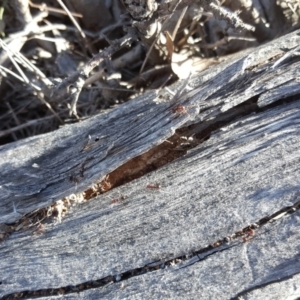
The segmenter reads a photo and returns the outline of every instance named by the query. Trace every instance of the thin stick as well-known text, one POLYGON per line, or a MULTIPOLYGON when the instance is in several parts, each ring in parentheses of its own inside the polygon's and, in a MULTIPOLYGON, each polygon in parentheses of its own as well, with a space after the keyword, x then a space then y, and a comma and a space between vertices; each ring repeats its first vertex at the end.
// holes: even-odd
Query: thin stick
MULTIPOLYGON (((22 63, 26 68, 35 73, 40 77, 43 79, 44 84, 48 86, 51 85, 52 85, 52 83, 45 75, 42 71, 41 71, 25 57, 22 53, 13 51, 9 47, 4 41, 0 39, 0 45, 6 52, 10 53, 19 59, 20 63, 22 63)), ((39 88, 38 90, 40 90, 39 88)))
POLYGON ((17 125, 21 125, 21 123, 14 111, 11 106, 9 102, 5 102, 5 103, 8 108, 10 113, 15 121, 17 125))
POLYGON ((82 38, 87 45, 90 53, 93 54, 94 52, 88 41, 84 32, 81 28, 77 21, 75 19, 70 12, 63 2, 62 0, 57 0, 58 2, 66 12, 68 15, 70 19, 74 25, 76 27, 82 38))
MULTIPOLYGON (((29 0, 29 5, 32 7, 37 8, 41 10, 45 10, 51 12, 60 13, 66 15, 67 15, 67 11, 66 13, 64 10, 56 8, 43 5, 39 5, 34 3, 30 1, 29 0)), ((84 17, 82 16, 84 15, 75 12, 70 12, 72 16, 80 18, 84 17)))
POLYGON ((84 33, 79 25, 69 10, 65 5, 62 0, 57 0, 57 1, 65 11, 74 25, 76 27, 80 34, 83 39, 86 39, 86 37, 85 33, 84 33))
POLYGON ((182 11, 180 16, 173 31, 172 36, 172 40, 174 41, 176 36, 181 23, 186 12, 188 8, 188 6, 186 6, 182 11))
MULTIPOLYGON (((44 32, 55 30, 68 30, 72 31, 77 32, 77 30, 76 28, 72 26, 68 26, 64 24, 50 24, 52 25, 47 25, 38 27, 30 32, 23 30, 19 32, 11 34, 5 39, 5 41, 7 44, 13 40, 18 38, 27 36, 31 34, 40 34, 44 32)), ((94 33, 87 30, 83 30, 84 33, 88 36, 94 38, 95 38, 99 35, 96 33, 94 33)))
POLYGON ((70 89, 69 88, 72 84, 72 90, 70 90, 71 94, 71 107, 70 114, 78 117, 77 114, 76 107, 79 95, 80 94, 85 82, 88 77, 90 72, 96 67, 106 58, 111 57, 112 54, 120 49, 125 46, 129 46, 136 39, 134 38, 135 34, 129 30, 129 33, 120 39, 113 41, 111 45, 98 54, 93 57, 86 65, 73 74, 68 77, 59 84, 52 93, 51 97, 58 98, 65 97, 65 91, 70 89))
POLYGON ((14 72, 13 72, 10 70, 0 65, 0 71, 3 77, 7 77, 6 74, 7 73, 13 76, 17 79, 22 82, 24 82, 23 78, 18 75, 14 72))
POLYGON ((52 115, 38 119, 32 120, 29 121, 14 127, 9 129, 0 131, 0 138, 13 133, 14 132, 15 132, 30 126, 36 125, 54 117, 55 116, 52 115))
MULTIPOLYGON (((24 82, 35 90, 38 91, 37 96, 40 101, 54 114, 59 121, 63 124, 62 120, 59 116, 53 109, 51 105, 47 102, 39 92, 41 92, 41 88, 35 85, 31 82, 29 80, 17 63, 13 56, 14 55, 21 59, 27 66, 31 64, 32 63, 29 64, 27 59, 22 55, 18 52, 19 53, 14 53, 0 38, 0 44, 7 53, 11 61, 16 68, 23 79, 24 82)), ((35 67, 34 68, 38 70, 41 75, 45 76, 44 74, 35 67)))
POLYGON ((12 56, 10 51, 7 51, 8 56, 11 61, 19 73, 21 77, 22 77, 24 82, 29 85, 30 83, 29 79, 27 77, 19 66, 15 60, 13 56, 12 56))
POLYGON ((200 43, 196 44, 201 48, 208 49, 216 49, 216 48, 226 44, 230 42, 232 40, 240 40, 244 41, 253 42, 258 41, 254 38, 248 37, 228 36, 221 39, 214 43, 208 44, 200 43))

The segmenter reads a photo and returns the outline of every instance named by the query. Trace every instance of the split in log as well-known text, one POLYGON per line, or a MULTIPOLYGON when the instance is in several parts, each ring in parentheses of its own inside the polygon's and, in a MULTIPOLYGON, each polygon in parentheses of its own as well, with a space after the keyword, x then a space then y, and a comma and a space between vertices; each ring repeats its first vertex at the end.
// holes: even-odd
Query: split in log
POLYGON ((214 66, 189 82, 190 91, 181 92, 180 83, 173 88, 179 91, 171 101, 163 93, 159 96, 152 92, 120 106, 116 109, 80 123, 64 127, 54 132, 0 147, 0 223, 12 224, 33 211, 47 206, 74 193, 83 193, 110 176, 114 182, 103 195, 97 195, 90 201, 76 206, 59 224, 47 223, 35 233, 26 231, 13 233, 0 244, 0 296, 7 300, 15 295, 22 297, 40 296, 48 299, 79 298, 97 299, 101 297, 180 298, 224 299, 242 297, 251 299, 279 297, 300 297, 299 274, 299 177, 300 107, 298 82, 300 66, 299 57, 287 54, 300 44, 300 30, 256 48, 234 55, 220 65, 214 66), (164 158, 162 151, 170 149, 164 162, 169 163, 148 174, 147 164, 144 159, 150 152, 154 163, 164 158), (172 162, 168 160, 173 152, 186 154, 172 162), (129 164, 132 171, 126 173, 123 168, 129 164), (138 179, 126 181, 126 176, 138 179), (160 187, 153 190, 150 185, 160 187))

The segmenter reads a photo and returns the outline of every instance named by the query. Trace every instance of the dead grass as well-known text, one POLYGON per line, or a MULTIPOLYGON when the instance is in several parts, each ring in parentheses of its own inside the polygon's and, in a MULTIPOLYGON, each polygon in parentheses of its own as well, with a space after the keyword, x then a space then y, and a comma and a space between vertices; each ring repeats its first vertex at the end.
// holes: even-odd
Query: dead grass
POLYGON ((1 1, 0 28, 2 33, 0 60, 0 145, 57 129, 61 126, 88 118, 104 110, 115 106, 151 89, 159 89, 189 75, 202 70, 217 62, 220 57, 258 44, 281 34, 299 21, 300 10, 297 1, 280 1, 281 7, 275 4, 267 11, 272 14, 267 20, 278 20, 273 24, 268 23, 263 12, 254 19, 254 7, 246 7, 243 0, 235 1, 217 1, 167 1, 167 4, 156 0, 157 5, 149 7, 149 13, 140 16, 130 5, 124 6, 121 1, 89 1, 89 5, 82 5, 83 1, 44 1, 42 5, 37 1, 13 0, 15 1, 1 1))

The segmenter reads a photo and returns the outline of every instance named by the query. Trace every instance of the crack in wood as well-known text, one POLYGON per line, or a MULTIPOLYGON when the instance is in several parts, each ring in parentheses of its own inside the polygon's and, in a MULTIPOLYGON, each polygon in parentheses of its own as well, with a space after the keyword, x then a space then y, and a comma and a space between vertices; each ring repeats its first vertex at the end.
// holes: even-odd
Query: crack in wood
MULTIPOLYGON (((79 201, 79 203, 91 200, 101 194, 103 194, 112 189, 130 182, 160 168, 174 160, 185 155, 187 151, 197 146, 209 138, 212 132, 226 126, 233 121, 243 116, 249 115, 254 112, 262 112, 271 108, 295 101, 295 95, 285 99, 279 100, 259 109, 257 105, 258 96, 253 97, 237 106, 221 114, 215 119, 204 122, 200 122, 181 128, 177 129, 175 134, 166 141, 143 154, 132 159, 107 175, 103 180, 94 184, 88 189, 78 194, 73 194, 55 203, 49 207, 38 209, 24 216, 17 222, 9 225, 9 230, 4 232, 0 232, 0 242, 6 239, 13 233, 22 229, 27 230, 31 228, 34 234, 42 224, 40 223, 50 218, 61 221, 62 217, 68 212, 70 206, 79 201), (61 212, 57 211, 56 207, 58 202, 61 204, 62 200, 63 206, 61 212)), ((80 179, 84 176, 86 162, 75 165, 80 167, 80 171, 79 175, 69 177, 76 185, 80 179)), ((112 203, 121 203, 125 196, 120 196, 120 199, 113 199, 112 203)))
MULTIPOLYGON (((291 65, 281 64, 274 65, 272 60, 276 59, 278 55, 282 55, 282 43, 285 43, 285 48, 291 51, 299 44, 297 31, 294 34, 288 35, 255 50, 250 53, 243 54, 244 57, 238 56, 228 65, 225 60, 223 65, 202 76, 198 82, 195 81, 194 89, 182 97, 179 102, 166 107, 170 112, 180 104, 187 109, 189 104, 193 103, 197 103, 197 107, 201 107, 201 113, 197 118, 198 120, 191 121, 199 125, 196 131, 207 126, 211 120, 216 120, 216 125, 220 115, 220 111, 227 112, 234 107, 237 109, 242 102, 251 98, 259 97, 258 103, 259 109, 266 107, 278 100, 278 96, 286 97, 283 90, 286 84, 298 77, 299 62, 296 59, 291 65), (236 92, 236 85, 245 88, 240 91, 236 92), (262 94, 267 95, 265 98, 259 96, 262 94), (201 98, 201 102, 197 100, 201 98), (200 106, 204 103, 204 107, 200 106)), ((19 186, 13 184, 9 181, 5 180, 3 184, 5 193, 5 198, 8 199, 11 195, 21 197, 25 195, 32 196, 33 201, 30 204, 38 200, 46 205, 64 197, 73 190, 73 183, 75 188, 79 187, 81 191, 92 182, 106 175, 113 167, 105 172, 101 173, 93 171, 99 169, 99 163, 105 156, 98 157, 105 150, 107 155, 112 149, 95 145, 93 145, 91 149, 94 155, 93 148, 97 149, 97 154, 87 165, 83 165, 85 157, 82 154, 82 159, 75 174, 67 174, 66 178, 57 178, 51 172, 51 179, 56 186, 57 191, 54 200, 46 193, 52 189, 44 188, 38 189, 45 176, 50 175, 41 168, 37 175, 31 171, 27 174, 22 173, 15 175, 14 181, 22 178, 23 184, 19 186), (34 186, 29 185, 30 180, 33 175, 38 179, 34 186)), ((52 151, 51 156, 57 158, 59 151, 68 149, 71 145, 72 149, 78 147, 73 141, 64 141, 64 147, 58 146, 52 151)), ((9 204, 7 200, 3 205, 6 214, 2 214, 2 219, 8 221, 11 217, 11 223, 18 219, 11 213, 9 213, 9 204)), ((114 116, 117 120, 120 116, 120 112, 116 111, 101 120, 101 124, 109 121, 108 127, 114 125, 114 116)), ((183 121, 177 120, 171 128, 167 126, 168 122, 165 124, 168 131, 183 126, 189 122, 187 119, 182 117, 183 121)), ((184 154, 185 147, 189 147, 188 142, 184 143, 179 140, 179 147, 172 149, 181 152, 179 156, 184 154)), ((129 104, 123 107, 122 118, 126 119, 124 116, 133 110, 134 106, 129 104)), ((59 165, 63 172, 67 167, 66 161, 61 162, 57 162, 53 166, 59 172, 59 165)), ((118 142, 116 145, 118 151, 124 144, 118 133, 112 132, 118 142)), ((81 154, 90 150, 89 143, 84 142, 81 146, 79 150, 81 154)), ((20 210, 23 214, 29 212, 28 206, 29 198, 26 198, 27 203, 23 205, 20 210)), ((159 167, 159 164, 154 163, 154 166, 148 165, 144 165, 148 168, 147 172, 159 167)), ((88 133, 93 136, 97 131, 94 122, 92 128, 88 133)), ((111 159, 105 162, 112 164, 116 160, 114 155, 110 155, 111 159)), ((136 151, 132 157, 150 149, 145 147, 143 150, 136 151)), ((144 105, 136 108, 135 113, 143 112, 144 105)), ((143 176, 143 164, 139 168, 140 175, 135 176, 143 176)), ((297 88, 295 93, 289 97, 299 94, 295 81, 293 88, 297 88)), ((71 160, 75 160, 75 156, 71 152, 68 156, 71 160)), ((166 156, 161 156, 165 162, 169 162, 166 156)), ((210 136, 209 130, 207 130, 205 138, 210 136)), ((114 140, 105 141, 110 145, 114 140)), ((166 151, 171 144, 164 146, 166 151)), ((195 134, 193 138, 197 139, 199 136, 195 134)), ((165 134, 164 139, 171 135, 165 134)), ((23 164, 27 169, 30 165, 23 164)), ((180 119, 178 114, 174 119, 180 119)), ((150 126, 154 124, 148 120, 150 126)), ((252 112, 256 109, 254 104, 252 112)), ((105 138, 107 131, 103 132, 105 138)), ((127 151, 134 152, 132 148, 127 151)), ((62 135, 63 138, 70 135, 62 135)), ((152 111, 156 108, 151 106, 152 111)), ((162 115, 167 115, 163 111, 162 115)), ((77 140, 81 142, 79 136, 77 140)), ((42 165, 43 169, 46 164, 42 165)), ((179 129, 176 133, 180 133, 179 129)))
MULTIPOLYGON (((110 146, 101 148, 102 142, 88 146, 89 144, 83 139, 87 138, 77 137, 77 140, 69 143, 65 143, 63 147, 60 144, 55 146, 51 157, 59 157, 60 151, 66 151, 66 149, 72 149, 68 153, 67 159, 71 161, 67 163, 64 169, 60 169, 62 174, 64 170, 68 170, 69 163, 72 163, 72 160, 78 163, 77 157, 79 152, 81 160, 77 166, 78 168, 76 175, 85 179, 78 183, 75 181, 74 184, 66 177, 67 184, 55 186, 55 198, 52 198, 46 193, 42 194, 39 199, 43 203, 43 196, 49 196, 48 205, 57 199, 60 199, 77 187, 77 183, 83 191, 90 183, 96 181, 106 175, 104 180, 95 183, 95 190, 91 189, 90 194, 85 191, 91 199, 100 194, 131 181, 136 178, 139 178, 150 172, 160 168, 165 164, 184 155, 189 149, 199 145, 203 140, 210 138, 210 135, 214 130, 222 128, 224 125, 231 123, 234 119, 254 112, 262 112, 275 106, 286 105, 286 102, 298 100, 300 91, 297 87, 297 80, 294 79, 298 78, 300 62, 294 59, 288 59, 289 64, 272 64, 277 67, 275 71, 270 68, 271 63, 259 66, 257 62, 265 62, 266 59, 276 57, 275 55, 280 50, 278 45, 275 47, 271 44, 258 56, 260 50, 254 52, 250 56, 250 61, 245 58, 246 64, 244 64, 244 59, 237 61, 232 66, 227 66, 219 73, 211 73, 210 78, 208 75, 201 77, 201 85, 190 93, 184 100, 180 99, 180 103, 171 103, 172 105, 166 105, 161 109, 159 114, 163 120, 167 120, 164 124, 166 127, 163 127, 164 135, 160 132, 160 136, 148 141, 150 147, 139 149, 139 151, 133 152, 137 144, 145 141, 144 136, 152 133, 160 128, 150 126, 156 126, 156 123, 150 122, 152 120, 146 113, 144 114, 144 104, 133 111, 142 116, 138 118, 148 117, 147 122, 141 121, 138 128, 137 137, 135 138, 133 147, 127 149, 130 153, 136 153, 129 158, 137 156, 113 171, 109 172, 121 164, 106 169, 100 176, 97 169, 99 162, 105 161, 105 155, 98 155, 104 153, 107 154, 117 154, 124 145, 124 142, 129 136, 122 138, 121 133, 117 132, 110 133, 114 135, 114 139, 109 139, 106 142, 110 146), (203 102, 206 105, 198 116, 193 112, 195 120, 187 120, 186 114, 177 112, 178 114, 171 114, 172 108, 178 110, 188 109, 190 103, 197 103, 197 107, 202 107, 203 102), (292 82, 294 88, 288 96, 291 98, 282 100, 286 95, 283 89, 286 88, 291 89, 290 83, 292 82), (84 164, 87 154, 95 155, 95 159, 87 164, 84 164), (144 124, 147 124, 150 129, 148 132, 144 132, 144 124), (65 192, 65 194, 56 192, 58 187, 65 192), (173 134, 175 128, 179 128, 172 137, 170 132, 173 134), (246 71, 252 76, 243 76, 246 71), (73 150, 76 149, 76 155, 71 155, 73 150), (236 86, 243 89, 236 91, 236 86), (171 136, 168 140, 161 143, 165 139, 171 136), (177 122, 170 123, 170 119, 177 122), (92 178, 88 183, 87 178, 92 178), (260 68, 264 68, 260 74, 260 68), (152 147, 151 151, 145 152, 152 147), (230 85, 233 80, 234 84, 230 85), (255 75, 259 75, 258 79, 255 75), (182 105, 181 109, 178 105, 182 105), (240 81, 239 78, 244 78, 240 81), (242 85, 245 85, 245 90, 242 85), (156 143, 155 140, 160 140, 156 143), (156 148, 153 145, 158 145, 156 148), (143 153, 142 155, 138 156, 137 155, 143 153), (188 122, 191 124, 187 126, 188 122)), ((228 223, 219 222, 219 228, 216 229, 215 219, 212 220, 211 227, 205 233, 216 234, 214 237, 208 237, 205 243, 201 240, 204 235, 197 236, 195 248, 184 248, 184 250, 176 252, 177 254, 165 254, 165 253, 173 253, 170 246, 168 252, 161 251, 159 255, 151 249, 151 251, 147 252, 144 249, 148 248, 148 240, 147 245, 139 251, 141 252, 140 257, 138 257, 140 263, 137 263, 134 255, 131 255, 134 259, 126 262, 127 264, 119 268, 120 261, 115 258, 119 253, 115 253, 114 259, 116 262, 108 265, 105 270, 103 266, 107 259, 105 251, 101 262, 97 257, 83 262, 100 261, 97 275, 101 278, 97 280, 84 281, 95 278, 92 273, 88 277, 78 276, 75 282, 74 279, 66 278, 68 273, 63 271, 61 278, 65 280, 63 284, 57 279, 59 276, 57 275, 61 271, 57 268, 57 264, 53 264, 53 274, 56 274, 52 278, 47 274, 46 280, 50 280, 54 286, 60 286, 59 288, 49 289, 46 282, 35 286, 30 285, 29 281, 24 283, 22 271, 15 276, 17 270, 9 263, 10 261, 5 257, 6 274, 7 278, 2 278, 0 283, 7 293, 2 299, 9 299, 14 297, 26 298, 26 297, 41 297, 41 296, 59 295, 59 294, 79 292, 97 287, 106 286, 110 284, 125 281, 125 280, 164 268, 169 267, 175 272, 181 268, 186 268, 201 261, 216 253, 228 250, 241 244, 246 246, 248 242, 256 239, 257 245, 260 239, 256 239, 257 235, 262 236, 268 232, 259 229, 268 224, 273 227, 272 223, 276 222, 277 228, 282 226, 277 221, 284 217, 285 219, 290 220, 286 217, 299 210, 300 207, 300 200, 297 198, 297 202, 291 206, 285 206, 286 204, 279 204, 278 207, 285 206, 284 208, 276 211, 276 212, 261 219, 259 218, 271 210, 267 205, 273 205, 272 211, 278 209, 273 206, 276 205, 275 201, 271 203, 266 201, 266 203, 260 205, 258 212, 259 217, 252 218, 247 224, 253 223, 218 241, 216 236, 224 236, 235 230, 228 228, 231 217, 229 214, 226 215, 228 223), (16 289, 10 285, 14 279, 19 285, 18 293, 13 293, 16 289), (222 229, 225 228, 227 233, 215 233, 222 229), (157 259, 164 258, 163 260, 152 262, 151 264, 145 264, 157 259), (83 282, 74 286, 68 284, 74 282, 78 283, 83 282), (200 248, 200 250, 191 252, 190 249, 200 248), (210 241, 216 241, 208 246, 206 246, 210 241), (251 222, 258 219, 260 220, 254 223, 251 222), (190 253, 182 256, 181 253, 190 253), (134 267, 144 265, 139 268, 134 267), (107 274, 116 274, 107 276, 107 274), (40 287, 45 288, 37 290, 40 287)), ((268 153, 270 157, 280 162, 277 176, 272 177, 270 180, 263 181, 264 184, 262 192, 259 191, 258 186, 262 187, 262 185, 257 185, 255 191, 253 186, 247 186, 247 194, 251 200, 256 200, 256 196, 250 193, 262 193, 262 197, 264 197, 264 193, 273 192, 272 196, 267 197, 267 200, 274 197, 277 201, 279 198, 286 199, 278 194, 279 187, 277 185, 274 188, 271 179, 287 185, 284 176, 288 177, 293 175, 284 171, 282 172, 283 168, 288 168, 289 164, 297 166, 298 156, 288 157, 291 160, 283 161, 283 156, 286 153, 290 146, 299 143, 294 133, 300 125, 293 118, 297 118, 298 114, 290 113, 290 107, 285 112, 280 112, 283 115, 275 119, 273 114, 276 114, 276 110, 273 113, 271 118, 268 114, 261 114, 270 119, 267 122, 258 123, 257 126, 261 126, 262 129, 247 127, 246 131, 231 131, 230 125, 224 131, 227 131, 227 139, 230 136, 229 142, 227 140, 222 140, 222 143, 215 145, 220 148, 214 149, 214 151, 208 152, 200 161, 203 163, 200 168, 209 164, 213 164, 214 158, 226 154, 226 151, 230 149, 229 147, 244 143, 244 148, 241 149, 241 156, 234 156, 235 161, 232 160, 228 154, 225 161, 228 164, 216 170, 221 170, 222 172, 236 164, 236 162, 246 162, 250 154, 267 146, 267 149, 279 146, 278 152, 274 149, 276 156, 270 151, 268 153), (261 143, 256 144, 253 142, 250 146, 252 147, 245 149, 247 147, 246 142, 251 140, 270 135, 268 139, 261 139, 261 143), (283 131, 281 136, 286 134, 286 129, 291 132, 289 139, 278 139, 278 135, 282 127, 283 131), (213 154, 218 153, 213 159, 209 161, 213 154), (283 143, 278 145, 273 142, 278 139, 278 143, 283 143), (277 135, 271 136, 274 131, 277 135), (266 183, 271 186, 266 186, 266 183), (251 130, 249 137, 249 130, 251 130)), ((26 195, 24 202, 31 202, 27 195, 36 195, 43 187, 40 181, 38 182, 38 189, 35 190, 30 188, 32 178, 38 178, 50 174, 55 176, 55 185, 61 178, 59 172, 57 176, 56 167, 63 163, 62 158, 56 164, 48 161, 52 169, 47 169, 46 172, 35 173, 36 169, 32 173, 26 174, 27 177, 21 185, 13 185, 10 190, 5 191, 3 200, 9 199, 11 194, 8 193, 18 192, 18 196, 26 195)), ((44 217, 48 217, 48 209, 39 210, 26 215, 21 223, 15 223, 17 229, 24 229, 35 226, 33 234, 38 234, 44 229, 41 225, 41 221, 44 217), (22 222, 29 222, 30 224, 22 224, 22 222)), ((191 202, 190 208, 185 211, 183 207, 183 212, 179 212, 186 215, 182 218, 182 223, 176 224, 176 231, 172 233, 176 238, 179 231, 185 233, 180 226, 189 219, 189 214, 197 205, 191 201, 197 197, 197 204, 202 205, 202 198, 197 196, 203 194, 193 194, 194 198, 188 198, 188 195, 183 200, 191 202)), ((143 218, 140 223, 137 224, 142 226, 140 230, 140 236, 144 237, 144 230, 148 226, 147 231, 149 233, 151 230, 155 233, 160 224, 165 224, 159 220, 151 219, 145 221, 143 218), (150 224, 150 220, 158 221, 150 224)), ((112 248, 125 244, 131 246, 133 250, 135 246, 134 239, 129 235, 123 238, 124 232, 121 232, 121 237, 117 240, 117 243, 105 249, 110 252, 112 248)), ((231 189, 235 180, 235 174, 226 173, 229 177, 222 177, 220 180, 226 181, 226 199, 230 200, 231 189)), ((107 117, 110 122, 106 125, 106 121, 103 119, 101 124, 112 128, 120 115, 117 111, 113 111, 109 119, 106 115, 103 118, 107 117)), ((122 114, 125 112, 121 120, 124 121, 129 113, 139 102, 126 105, 123 107, 122 114)), ((91 223, 80 238, 83 238, 82 243, 87 240, 90 247, 90 240, 87 239, 94 236, 94 232, 90 230, 91 223)), ((205 181, 213 186, 215 185, 214 176, 218 174, 204 173, 211 170, 208 167, 203 171, 199 172, 199 176, 210 176, 211 182, 205 181)), ((154 207, 150 214, 163 211, 167 205, 165 199, 154 207)), ((99 123, 93 125, 92 132, 90 128, 88 134, 94 136, 93 141, 98 142, 95 137, 98 134, 99 123)), ((26 273, 28 270, 25 267, 44 268, 45 264, 50 261, 42 261, 44 257, 41 257, 41 265, 38 264, 25 265, 24 269, 26 273)), ((271 164, 269 159, 266 161, 270 164, 260 164, 258 167, 263 168, 262 175, 268 175, 268 169, 271 164)), ((147 185, 161 184, 164 187, 164 182, 156 182, 155 179, 149 182, 144 181, 142 188, 137 191, 147 188, 147 185)), ((16 168, 17 176, 13 177, 15 182, 19 182, 19 178, 23 178, 21 173, 26 168, 22 166, 19 171, 16 168)), ((129 203, 127 196, 121 195, 112 201, 112 203, 122 202, 126 197, 126 202, 129 203)), ((245 206, 241 206, 241 210, 247 207, 250 203, 256 212, 257 204, 246 201, 243 202, 245 206)), ((57 206, 57 211, 63 212, 63 201, 59 200, 55 205, 57 206)), ((87 209, 87 213, 90 219, 99 217, 100 213, 94 215, 92 211, 87 209)), ((221 202, 214 202, 214 198, 207 198, 205 204, 213 202, 211 207, 221 202)), ((61 233, 60 228, 54 230, 53 234, 58 240, 60 237, 58 233, 61 233)), ((255 117, 241 120, 241 127, 243 127, 243 122, 248 122, 251 118, 257 121, 262 121, 255 117)), ((59 135, 61 140, 74 135, 66 132, 63 135, 59 135)), ((111 166, 117 156, 110 155, 112 158, 105 163, 111 166)), ((13 209, 17 212, 19 198, 16 200, 14 198, 13 209)), ((194 217, 194 227, 196 222, 201 225, 201 218, 198 219, 198 215, 194 217)), ((170 179, 168 189, 177 188, 170 179)), ((19 259, 22 260, 28 248, 25 247, 19 259)), ((137 117, 131 118, 132 121, 130 124, 134 128, 136 125, 135 120, 137 117)), ((164 222, 167 223, 175 220, 176 214, 164 222)), ((91 252, 80 258, 80 264, 84 258, 89 258, 91 252)), ((251 169, 253 173, 251 175, 256 172, 256 161, 251 169)), ((3 228, 6 236, 12 228, 3 228)), ((72 243, 69 252, 65 253, 67 257, 69 254, 73 254, 72 243)), ((109 228, 112 234, 115 233, 116 228, 112 226, 109 228)), ((290 42, 299 43, 299 40, 288 38, 290 42)), ((5 179, 4 184, 8 186, 13 183, 5 179)), ((152 100, 150 106, 152 112, 160 107, 152 107, 152 100)), ((193 181, 195 190, 200 181, 193 181)), ((298 186, 293 183, 298 181, 291 181, 291 183, 294 184, 293 193, 295 188, 298 190, 298 186)), ((69 225, 81 221, 75 218, 69 225)), ((3 178, 6 178, 9 173, 5 170, 3 178)), ((217 134, 207 143, 214 142, 214 138, 219 135, 217 134)), ((181 196, 184 193, 176 190, 175 192, 181 196)), ((3 244, 3 252, 11 252, 5 248, 3 244)), ((125 152, 123 158, 123 164, 127 157, 125 152)), ((80 247, 87 247, 79 242, 77 243, 80 247)), ((37 161, 33 160, 34 164, 38 164, 42 158, 37 161)), ((239 191, 244 190, 244 186, 239 186, 239 191)), ((239 121, 235 123, 235 127, 239 128, 239 121)), ((218 192, 218 190, 211 188, 209 191, 218 192)), ((260 180, 257 178, 253 180, 254 184, 260 180)), ((107 240, 110 240, 112 235, 107 235, 107 240)), ((237 173, 244 177, 245 172, 237 173)), ((11 244, 15 246, 14 241, 12 237, 11 244)), ((238 227, 233 228, 242 228, 240 221, 238 227)), ((46 241, 54 236, 44 238, 46 241)), ((35 238, 37 244, 41 239, 35 238)), ((170 227, 164 227, 170 229, 174 225, 170 224, 170 227)), ((170 232, 163 231, 166 236, 170 232)), ((29 278, 37 278, 38 274, 29 278)), ((100 212, 105 215, 108 211, 100 212)), ((146 200, 149 202, 153 200, 150 198, 146 200)), ((82 193, 77 195, 83 198, 82 193)), ((17 268, 24 267, 19 264, 17 268)), ((191 160, 189 162, 191 164, 195 163, 191 160)), ((248 182, 247 178, 242 182, 248 182)), ((99 239, 99 245, 103 241, 99 239)), ((261 156, 266 159, 267 155, 261 156)), ((160 190, 157 193, 164 193, 160 190)), ((244 200, 247 197, 241 196, 244 200)), ((136 200, 137 205, 141 204, 136 200)), ((8 201, 9 210, 11 207, 8 201)), ((131 222, 128 227, 131 229, 131 222)), ((292 109, 296 111, 296 106, 292 109)), ((292 150, 298 149, 296 146, 292 150)), ((97 234, 101 233, 98 229, 97 234)), ((75 268, 70 269, 74 272, 75 268)), ((71 128, 80 128, 75 126, 71 128)), ((172 171, 175 173, 178 169, 172 171)), ((182 197, 176 198, 182 200, 182 197)), ((192 243, 188 244, 194 247, 192 243)), ((247 219, 251 216, 248 214, 247 219)), ((219 132, 221 136, 223 132, 219 132)), ((243 166, 239 166, 242 170, 243 166)), ((0 230, 0 238, 2 233, 0 230)), ((201 146, 199 151, 202 151, 201 146)), ((239 215, 234 217, 239 218, 239 215)), ((25 237, 30 240, 30 237, 25 237)), ((70 240, 73 243, 72 237, 70 240)), ((88 126, 82 128, 89 128, 88 126)), ((211 210, 207 212, 210 214, 211 210)), ((110 222, 114 220, 107 220, 110 222)), ((187 175, 190 180, 189 174, 187 175)), ((127 227, 124 225, 125 230, 127 227)), ((206 229, 205 226, 201 227, 206 229)), ((10 214, 10 210, 7 213, 10 214)), ((164 245, 166 247, 170 245, 164 245)))
MULTIPOLYGON (((153 262, 142 267, 129 270, 119 274, 107 276, 103 278, 78 284, 73 286, 68 286, 56 288, 35 290, 36 291, 23 291, 5 295, 1 298, 2 300, 21 299, 35 298, 49 296, 62 295, 76 293, 95 288, 103 287, 107 285, 127 280, 133 277, 143 275, 150 272, 154 272, 161 269, 174 268, 174 271, 187 267, 204 260, 216 253, 224 251, 254 239, 257 234, 255 234, 254 230, 260 231, 259 229, 269 223, 273 223, 287 215, 291 215, 300 209, 300 200, 291 205, 283 208, 268 216, 267 216, 235 233, 231 235, 219 240, 212 244, 199 250, 170 259, 167 259, 153 262)), ((253 288, 240 293, 232 299, 235 299, 258 287, 253 288)))
MULTIPOLYGON (((103 180, 95 183, 89 188, 80 193, 70 195, 48 207, 39 209, 24 216, 18 221, 10 225, 10 232, 0 234, 0 242, 9 237, 12 232, 22 230, 27 230, 33 228, 34 233, 40 225, 42 221, 49 221, 50 218, 61 221, 62 217, 68 211, 70 206, 79 201, 79 203, 91 200, 101 194, 103 194, 112 189, 130 182, 160 168, 176 159, 185 155, 187 151, 197 146, 208 139, 213 131, 217 130, 233 121, 233 120, 257 111, 256 99, 251 98, 240 105, 229 110, 219 115, 218 118, 204 122, 199 122, 176 130, 175 134, 161 144, 142 154, 130 160, 112 172, 106 175, 103 180), (63 201, 64 207, 59 211, 56 209, 57 203, 63 201)), ((91 159, 87 159, 86 161, 75 166, 80 168, 79 172, 70 176, 69 180, 73 182, 76 186, 79 181, 83 179, 87 162, 91 159)))

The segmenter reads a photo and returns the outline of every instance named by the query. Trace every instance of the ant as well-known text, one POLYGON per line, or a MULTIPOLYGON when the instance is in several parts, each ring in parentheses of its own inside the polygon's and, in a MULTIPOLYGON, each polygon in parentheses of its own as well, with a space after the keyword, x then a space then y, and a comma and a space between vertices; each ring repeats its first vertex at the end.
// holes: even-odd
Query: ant
POLYGON ((33 232, 33 235, 40 235, 44 233, 45 227, 42 223, 39 223, 39 224, 33 232))
POLYGON ((251 229, 253 228, 248 228, 245 232, 246 235, 243 239, 243 243, 244 243, 252 239, 255 234, 255 230, 251 229))
POLYGON ((146 187, 150 189, 160 189, 160 185, 156 183, 157 184, 147 184, 147 186, 146 187))
POLYGON ((173 113, 182 114, 187 113, 186 109, 185 107, 181 105, 176 105, 178 106, 175 106, 172 110, 173 113))
POLYGON ((121 202, 125 200, 125 198, 123 195, 118 198, 112 199, 111 203, 114 204, 120 203, 121 202))
MULTIPOLYGON (((186 114, 190 116, 191 117, 187 110, 187 107, 180 104, 176 105, 176 106, 172 108, 172 113, 174 114, 181 115, 186 114)), ((191 105, 187 106, 190 107, 191 107, 191 105)))

